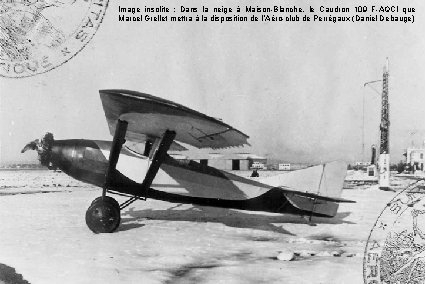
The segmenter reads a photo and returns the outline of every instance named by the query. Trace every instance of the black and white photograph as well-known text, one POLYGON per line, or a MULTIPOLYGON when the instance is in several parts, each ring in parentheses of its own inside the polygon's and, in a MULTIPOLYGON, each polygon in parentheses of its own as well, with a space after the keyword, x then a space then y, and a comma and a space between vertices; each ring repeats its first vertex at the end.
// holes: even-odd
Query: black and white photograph
POLYGON ((413 284, 425 282, 425 164, 425 1, 305 0, 214 0, 206 1, 184 0, 13 0, 0 3, 0 284, 91 283, 218 283, 413 284))

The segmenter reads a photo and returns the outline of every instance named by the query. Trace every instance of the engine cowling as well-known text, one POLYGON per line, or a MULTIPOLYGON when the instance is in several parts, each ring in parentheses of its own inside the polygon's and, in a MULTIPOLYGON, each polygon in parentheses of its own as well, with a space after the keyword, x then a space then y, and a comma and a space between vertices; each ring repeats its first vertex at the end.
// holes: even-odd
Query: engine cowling
POLYGON ((54 170, 59 169, 69 175, 79 180, 99 186, 103 185, 105 181, 105 174, 108 167, 108 160, 102 153, 101 149, 95 141, 79 139, 61 140, 54 140, 52 133, 46 133, 41 140, 36 139, 36 140, 30 142, 23 148, 22 153, 28 150, 36 150, 38 154, 38 159, 42 165, 54 170))

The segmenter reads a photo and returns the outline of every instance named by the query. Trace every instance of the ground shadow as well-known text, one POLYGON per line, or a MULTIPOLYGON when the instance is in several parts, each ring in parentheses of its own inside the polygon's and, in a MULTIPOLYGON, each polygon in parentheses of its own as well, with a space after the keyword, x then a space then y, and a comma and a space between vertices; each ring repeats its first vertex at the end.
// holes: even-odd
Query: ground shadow
POLYGON ((283 214, 278 215, 262 214, 262 212, 254 212, 211 207, 201 206, 196 206, 186 209, 181 209, 182 204, 177 205, 164 210, 147 209, 141 210, 135 210, 131 208, 122 213, 122 223, 118 230, 123 231, 144 226, 143 219, 148 219, 172 221, 206 222, 217 223, 221 223, 227 226, 237 228, 246 228, 276 232, 282 234, 295 235, 284 229, 280 224, 292 223, 309 225, 316 224, 355 224, 352 222, 342 220, 351 214, 348 212, 339 213, 333 218, 329 218, 313 217, 311 221, 298 215, 283 214))
POLYGON ((2 264, 0 264, 0 283, 11 284, 30 284, 28 281, 24 280, 22 275, 17 273, 15 269, 12 267, 2 264))

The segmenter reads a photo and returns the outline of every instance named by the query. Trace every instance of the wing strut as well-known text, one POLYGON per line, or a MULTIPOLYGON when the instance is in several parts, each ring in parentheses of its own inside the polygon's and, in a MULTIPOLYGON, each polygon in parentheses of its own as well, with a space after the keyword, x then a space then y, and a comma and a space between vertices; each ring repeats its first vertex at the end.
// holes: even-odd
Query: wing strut
POLYGON ((167 152, 169 149, 176 135, 175 131, 166 130, 161 139, 158 148, 155 153, 153 157, 152 162, 148 170, 144 180, 141 185, 141 189, 147 192, 153 181, 161 165, 166 157, 167 152))
POLYGON ((140 187, 143 192, 140 196, 136 196, 132 197, 124 203, 120 205, 120 210, 121 210, 128 206, 135 201, 139 199, 145 200, 149 189, 161 165, 164 161, 166 157, 167 152, 169 149, 176 135, 175 131, 166 130, 161 139, 160 140, 159 145, 152 158, 152 162, 140 187), (143 195, 145 197, 139 197, 143 195))
POLYGON ((125 142, 125 137, 127 129, 128 123, 127 121, 117 120, 117 123, 113 139, 109 157, 109 163, 108 168, 106 174, 104 188, 103 186, 102 198, 105 198, 108 188, 111 184, 112 178, 114 174, 122 146, 125 142))

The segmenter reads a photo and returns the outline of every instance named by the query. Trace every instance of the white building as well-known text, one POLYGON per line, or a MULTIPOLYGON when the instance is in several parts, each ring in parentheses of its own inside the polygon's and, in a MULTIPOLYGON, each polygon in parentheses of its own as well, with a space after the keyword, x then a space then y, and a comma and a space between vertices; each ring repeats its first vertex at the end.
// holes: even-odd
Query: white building
POLYGON ((279 164, 278 165, 278 170, 288 171, 291 170, 291 164, 287 163, 281 163, 279 164))
POLYGON ((424 165, 424 149, 418 148, 407 148, 405 153, 402 155, 406 156, 406 164, 411 166, 415 168, 412 170, 419 170, 423 171, 425 170, 424 165))
POLYGON ((265 170, 266 168, 265 164, 261 162, 257 161, 254 161, 251 166, 250 168, 252 169, 256 169, 265 170))
POLYGON ((369 162, 356 162, 355 165, 358 166, 365 166, 366 167, 371 165, 371 163, 369 162))

